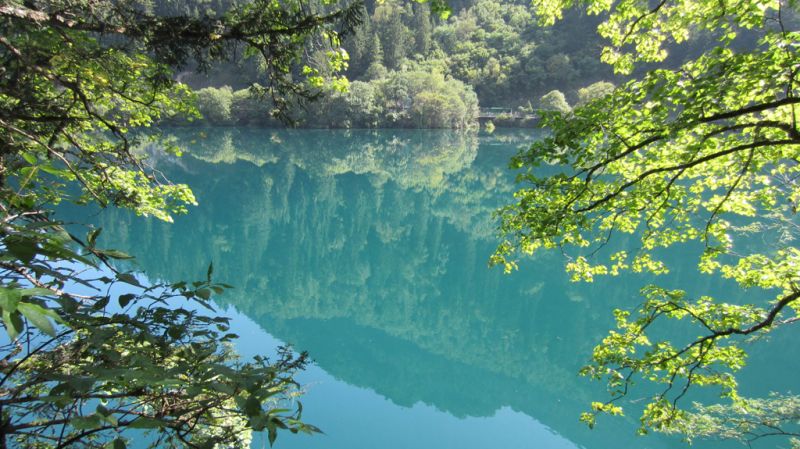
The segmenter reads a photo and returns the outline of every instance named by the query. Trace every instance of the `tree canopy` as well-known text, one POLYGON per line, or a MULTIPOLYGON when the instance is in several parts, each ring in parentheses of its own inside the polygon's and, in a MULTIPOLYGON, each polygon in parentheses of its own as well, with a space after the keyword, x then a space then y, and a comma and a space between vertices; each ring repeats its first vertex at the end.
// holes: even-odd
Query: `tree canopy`
MULTIPOLYGON (((350 81, 371 82, 385 77, 388 72, 399 72, 420 66, 435 68, 449 79, 458 80, 474 90, 483 107, 528 107, 543 95, 555 88, 564 92, 571 103, 575 101, 575 91, 593 82, 614 80, 613 70, 596 57, 601 41, 593 32, 597 18, 577 14, 551 28, 540 27, 533 18, 529 0, 451 0, 452 14, 448 17, 437 14, 436 5, 402 0, 365 0, 364 23, 341 40, 349 58, 345 73, 350 81)), ((184 73, 182 80, 194 89, 229 86, 235 91, 247 88, 259 74, 259 67, 250 60, 236 65, 215 65, 205 74, 184 73)), ((308 65, 324 73, 328 64, 324 51, 311 49, 305 53, 308 65)), ((219 1, 204 0, 198 3, 220 11, 219 1)), ((300 117, 299 124, 313 127, 321 125, 312 119, 305 123, 300 117)), ((326 126, 346 127, 344 120, 326 126)), ((203 11, 204 6, 197 6, 189 10, 203 11)), ((389 103, 378 104, 386 109, 389 103)), ((353 122, 360 119, 356 113, 353 122)))
POLYGON ((773 434, 789 439, 797 434, 797 400, 786 391, 765 399, 740 397, 736 374, 747 362, 747 341, 797 321, 800 292, 800 252, 796 244, 800 143, 797 74, 800 69, 800 33, 793 30, 797 4, 775 1, 715 2, 700 0, 677 2, 535 0, 533 4, 542 22, 550 24, 562 17, 563 9, 578 6, 608 17, 597 29, 608 41, 601 58, 621 73, 630 73, 637 63, 657 63, 667 58, 667 45, 680 44, 698 33, 713 33, 717 46, 675 69, 657 69, 571 111, 547 113, 542 125, 550 130, 549 136, 519 154, 511 165, 522 170, 515 203, 499 211, 504 240, 491 260, 509 270, 516 269, 515 257, 545 248, 561 248, 568 256, 567 268, 576 279, 591 282, 594 277, 629 271, 662 274, 670 270, 663 257, 668 251, 680 251, 686 264, 693 257, 700 272, 734 281, 748 293, 745 303, 650 285, 642 289, 643 302, 637 309, 614 311, 617 327, 595 348, 592 361, 581 373, 606 382, 610 399, 593 403, 582 419, 592 426, 598 413, 623 414, 622 402, 637 381, 644 380, 662 386, 642 410, 640 429, 682 433, 685 437, 722 436, 749 441, 773 434), (710 387, 726 399, 717 404, 686 405, 687 392, 694 387, 710 387), (683 328, 686 340, 664 341, 658 336, 664 326, 683 328), (615 250, 614 235, 635 235, 635 248, 615 250))
MULTIPOLYGON (((315 101, 313 106, 292 114, 304 126, 344 128, 464 128, 474 127, 478 113, 477 99, 474 92, 465 84, 457 80, 445 78, 438 67, 410 63, 399 70, 384 71, 368 82, 352 81, 345 92, 330 88, 323 89, 323 96, 315 101)), ((208 124, 217 125, 232 125, 263 124, 269 117, 264 110, 266 106, 262 103, 261 107, 244 107, 256 100, 247 90, 233 91, 225 86, 219 89, 211 87, 197 91, 199 109, 208 124)), ((281 125, 276 119, 268 123, 275 126, 281 125)))
POLYGON ((550 28, 541 27, 533 19, 529 1, 466 0, 449 2, 453 5, 453 15, 446 20, 430 19, 426 5, 392 1, 367 3, 368 17, 363 26, 342 42, 352 58, 347 74, 354 80, 363 80, 375 62, 395 71, 407 63, 403 60, 416 60, 439 65, 444 73, 472 87, 483 106, 524 106, 554 89, 568 91, 586 84, 613 76, 612 70, 592 55, 598 50, 599 39, 589 32, 597 20, 585 17, 573 17, 566 23, 550 28), (582 39, 574 39, 574 35, 581 35, 582 39))
POLYGON ((324 86, 344 82, 337 74, 345 55, 337 50, 339 37, 359 22, 363 5, 259 0, 233 5, 219 15, 185 15, 182 8, 136 1, 9 1, 0 4, 0 309, 8 337, 0 348, 0 446, 14 444, 26 447, 126 447, 126 428, 154 432, 149 442, 158 447, 242 447, 253 430, 267 430, 272 442, 278 429, 313 432, 316 428, 303 423, 292 374, 305 365, 305 355, 282 349, 273 360, 240 361, 231 350, 227 319, 198 311, 213 308, 209 299, 230 286, 213 282, 211 265, 204 281, 154 284, 126 269, 126 254, 96 246, 101 229, 90 229, 84 238, 58 221, 51 209, 62 200, 120 206, 167 221, 196 202, 188 186, 171 183, 148 164, 140 144, 159 135, 142 131, 171 114, 196 115, 190 91, 173 80, 173 71, 182 67, 203 70, 215 61, 244 57, 258 59, 265 70, 262 83, 251 88, 254 96, 269 97, 279 115, 290 102, 313 98, 324 86), (324 48, 332 68, 328 75, 302 65, 301 56, 310 47, 324 48))

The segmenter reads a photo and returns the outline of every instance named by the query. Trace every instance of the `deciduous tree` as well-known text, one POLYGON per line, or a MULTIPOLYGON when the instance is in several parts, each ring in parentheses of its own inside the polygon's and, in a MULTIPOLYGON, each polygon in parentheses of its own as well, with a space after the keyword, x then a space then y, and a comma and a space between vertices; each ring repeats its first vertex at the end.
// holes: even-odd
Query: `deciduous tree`
POLYGON ((796 4, 777 1, 713 2, 702 0, 678 2, 534 0, 541 21, 552 24, 569 7, 580 5, 593 14, 609 14, 597 30, 610 41, 601 56, 619 72, 629 73, 637 62, 657 63, 667 58, 667 44, 677 45, 696 32, 712 33, 718 46, 674 70, 656 69, 573 111, 572 115, 547 115, 543 124, 551 134, 514 158, 513 166, 524 169, 515 203, 500 211, 505 239, 492 260, 514 270, 514 254, 530 254, 545 248, 563 248, 570 256, 567 267, 576 280, 590 281, 599 275, 615 275, 625 270, 662 274, 671 268, 660 256, 666 247, 681 251, 681 263, 695 263, 701 273, 731 280, 747 291, 746 304, 653 285, 642 288, 643 303, 636 309, 614 311, 617 327, 597 347, 583 375, 605 380, 611 398, 595 402, 582 419, 593 426, 597 413, 623 414, 621 401, 640 379, 662 386, 641 413, 642 429, 684 433, 686 437, 720 435, 746 441, 769 435, 789 438, 797 434, 797 400, 782 396, 753 399, 740 397, 736 373, 747 361, 745 341, 798 321, 800 290, 800 252, 796 244, 800 143, 797 75, 800 68, 800 33, 791 30, 796 4), (685 403, 688 389, 711 386, 722 393, 721 403, 692 408, 685 403), (633 234, 638 245, 622 250, 609 250, 607 245, 613 234, 633 234), (656 337, 668 321, 688 339, 668 341, 656 337), (736 41, 741 34, 760 35, 757 46, 743 51, 736 41), (545 172, 540 167, 555 164, 545 172))
POLYGON ((258 358, 245 364, 231 352, 227 320, 198 312, 228 286, 212 282, 210 266, 205 281, 149 285, 146 280, 121 268, 127 255, 97 246, 98 228, 81 238, 66 231, 51 210, 60 201, 120 206, 167 221, 196 202, 188 186, 172 184, 152 168, 136 149, 143 142, 158 136, 141 131, 174 114, 196 114, 187 88, 173 81, 173 70, 191 64, 200 69, 240 54, 261 59, 267 74, 253 94, 268 97, 279 114, 290 101, 313 97, 326 82, 312 69, 298 68, 300 55, 313 37, 323 37, 329 45, 333 64, 341 66, 337 31, 347 31, 359 21, 361 4, 319 5, 313 13, 305 2, 254 0, 215 16, 158 14, 146 1, 20 1, 10 0, 0 3, 0 293, 0 310, 9 339, 0 348, 0 447, 125 447, 126 429, 135 428, 153 431, 152 444, 159 447, 243 447, 253 430, 268 430, 271 442, 279 428, 309 432, 317 429, 301 422, 292 373, 305 365, 305 356, 282 350, 274 361, 258 358))

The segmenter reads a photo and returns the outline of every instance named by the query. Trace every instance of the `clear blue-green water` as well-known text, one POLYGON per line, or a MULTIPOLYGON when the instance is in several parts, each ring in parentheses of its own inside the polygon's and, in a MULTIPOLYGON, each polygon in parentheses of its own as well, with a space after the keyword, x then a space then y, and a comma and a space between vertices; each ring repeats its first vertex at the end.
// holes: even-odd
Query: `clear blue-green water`
MULTIPOLYGON (((324 430, 324 436, 280 435, 276 447, 341 449, 662 448, 682 446, 679 440, 658 435, 637 437, 636 402, 626 418, 601 418, 596 429, 589 430, 577 420, 591 400, 606 400, 603 386, 576 375, 602 337, 613 325, 611 309, 636 307, 639 288, 653 279, 634 276, 601 279, 591 284, 572 283, 564 273, 564 257, 553 252, 522 261, 520 271, 507 275, 486 263, 497 242, 492 211, 512 200, 514 174, 505 167, 511 154, 536 137, 535 131, 499 131, 489 137, 441 131, 291 131, 238 129, 172 130, 189 154, 177 160, 154 156, 158 167, 174 180, 191 185, 200 204, 170 225, 112 210, 85 219, 68 210, 70 220, 89 220, 104 228, 103 245, 129 251, 152 280, 202 279, 209 262, 214 261, 216 280, 237 286, 216 302, 233 317, 236 330, 242 337, 239 348, 245 354, 269 352, 283 342, 310 353, 316 363, 298 377, 305 387, 304 418, 324 430)), ((798 352, 788 335, 778 334, 756 354, 743 374, 745 395, 797 388, 798 352)), ((668 256, 676 269, 658 282, 687 289, 691 295, 712 294, 744 301, 749 293, 694 272, 695 249, 680 248, 668 256)), ((698 442, 694 448, 737 447, 729 444, 698 442)), ((643 386, 631 398, 640 400, 652 392, 643 386)), ((616 238, 611 245, 627 246, 625 238, 616 238)), ((257 438, 254 447, 268 446, 265 438, 257 438)))

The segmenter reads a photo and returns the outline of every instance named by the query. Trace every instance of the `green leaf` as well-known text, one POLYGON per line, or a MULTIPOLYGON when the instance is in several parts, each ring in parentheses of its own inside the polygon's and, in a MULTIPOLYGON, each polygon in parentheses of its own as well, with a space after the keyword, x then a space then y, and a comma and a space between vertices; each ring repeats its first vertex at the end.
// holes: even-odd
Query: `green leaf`
POLYGON ((235 392, 235 388, 228 384, 219 382, 213 382, 210 384, 210 388, 218 392, 230 395, 233 395, 235 392))
POLYGON ((22 297, 41 296, 52 296, 56 293, 46 288, 28 288, 26 289, 21 289, 19 292, 22 297))
POLYGON ((136 298, 136 295, 128 293, 129 294, 124 294, 120 295, 118 299, 120 307, 124 308, 127 307, 130 302, 136 298))
POLYGON ((107 250, 96 250, 97 253, 114 259, 133 259, 134 257, 124 252, 118 250, 112 249, 107 250))
POLYGON ((103 310, 108 305, 110 301, 110 297, 108 296, 104 296, 99 298, 98 298, 96 302, 92 304, 92 308, 95 310, 103 310))
POLYGON ((253 396, 249 396, 246 400, 244 404, 243 411, 249 416, 254 416, 258 415, 262 413, 261 403, 258 399, 253 396))
POLYGON ((94 247, 97 239, 100 234, 101 234, 102 230, 102 228, 98 228, 91 231, 87 234, 87 241, 90 247, 94 247))
POLYGON ((30 239, 19 236, 11 236, 5 239, 5 243, 8 251, 22 262, 26 264, 30 263, 39 251, 39 249, 35 241, 30 239))
POLYGON ((110 415, 103 415, 101 419, 105 422, 109 424, 114 427, 118 427, 119 423, 117 419, 113 414, 108 414, 110 415))
POLYGON ((207 280, 210 284, 212 276, 213 272, 213 262, 210 262, 207 271, 207 280))
POLYGON ((153 429, 163 427, 164 423, 161 420, 148 417, 140 417, 128 424, 128 427, 138 429, 153 429))
POLYGON ((4 311, 13 312, 17 310, 17 307, 21 298, 21 290, 14 288, 0 288, 0 308, 4 311))
POLYGON ((254 431, 259 432, 263 431, 269 421, 269 417, 263 415, 254 416, 249 418, 248 422, 254 431))
POLYGON ((81 393, 85 393, 90 391, 93 387, 95 383, 95 379, 91 377, 81 376, 79 377, 72 377, 66 380, 66 385, 67 385, 76 392, 81 393))
POLYGON ((70 422, 75 429, 80 430, 90 430, 95 429, 101 426, 102 421, 100 416, 95 414, 83 417, 79 417, 73 418, 70 422))
POLYGON ((100 415, 104 417, 110 416, 111 412, 107 407, 106 407, 102 404, 98 404, 96 408, 96 412, 100 415))
POLYGON ((43 164, 38 167, 44 172, 58 177, 69 179, 75 176, 68 170, 56 168, 49 164, 43 164))
POLYGON ((184 334, 185 330, 185 327, 181 326, 170 326, 167 330, 167 334, 172 338, 176 340, 180 339, 184 334))
POLYGON ((117 279, 122 282, 139 287, 143 287, 142 286, 136 278, 130 273, 120 273, 117 275, 117 279))
POLYGON ((38 161, 35 155, 29 152, 23 152, 21 156, 27 162, 32 165, 35 165, 38 161))
POLYGON ((119 437, 111 441, 104 445, 104 449, 126 449, 127 447, 126 441, 120 437, 119 437))
POLYGON ((48 317, 52 317, 52 312, 38 305, 29 303, 20 303, 18 309, 32 324, 43 332, 52 337, 55 337, 56 333, 55 329, 50 321, 48 317))
POLYGON ((196 291, 196 295, 205 300, 209 299, 211 295, 211 291, 210 290, 205 288, 201 288, 196 291))
POLYGON ((4 323, 7 331, 9 335, 12 340, 16 339, 19 334, 21 333, 24 328, 24 324, 21 315, 18 311, 10 312, 4 309, 2 313, 4 323))

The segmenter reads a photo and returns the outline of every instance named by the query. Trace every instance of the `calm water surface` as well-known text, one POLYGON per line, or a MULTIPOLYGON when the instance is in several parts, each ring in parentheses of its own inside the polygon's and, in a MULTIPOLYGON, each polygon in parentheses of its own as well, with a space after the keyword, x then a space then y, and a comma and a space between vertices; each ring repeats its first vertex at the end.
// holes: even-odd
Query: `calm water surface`
MULTIPOLYGON (((638 304, 638 289, 650 280, 634 276, 600 280, 592 284, 571 283, 563 272, 564 260, 559 254, 544 254, 522 262, 520 271, 509 276, 486 266, 496 242, 492 211, 510 201, 515 184, 505 164, 517 148, 534 138, 533 132, 497 132, 492 137, 428 131, 290 131, 210 129, 172 131, 190 154, 177 160, 159 160, 159 167, 177 181, 190 183, 201 205, 169 225, 116 211, 106 211, 93 218, 104 230, 105 245, 130 251, 153 280, 201 279, 210 260, 214 262, 216 280, 237 286, 217 302, 235 318, 236 331, 243 337, 239 349, 246 354, 267 352, 284 341, 309 352, 316 363, 299 377, 308 392, 303 399, 305 419, 326 431, 313 437, 281 434, 275 447, 340 449, 641 448, 681 447, 680 441, 656 435, 636 437, 636 403, 626 418, 603 418, 591 432, 577 418, 591 400, 605 400, 603 385, 576 376, 594 346, 612 326, 611 311, 614 307, 632 308, 638 304)), ((797 353, 788 336, 777 335, 745 372, 747 395, 792 388, 799 366, 797 353)), ((730 286, 694 274, 692 247, 667 257, 691 262, 658 282, 688 289, 693 296, 711 293, 743 300, 747 297, 730 286)), ((696 448, 739 447, 726 444, 696 443, 696 448)), ((640 390, 633 399, 646 397, 647 391, 640 390)), ((253 446, 269 446, 262 437, 253 446)), ((613 245, 627 245, 621 237, 613 245)))

